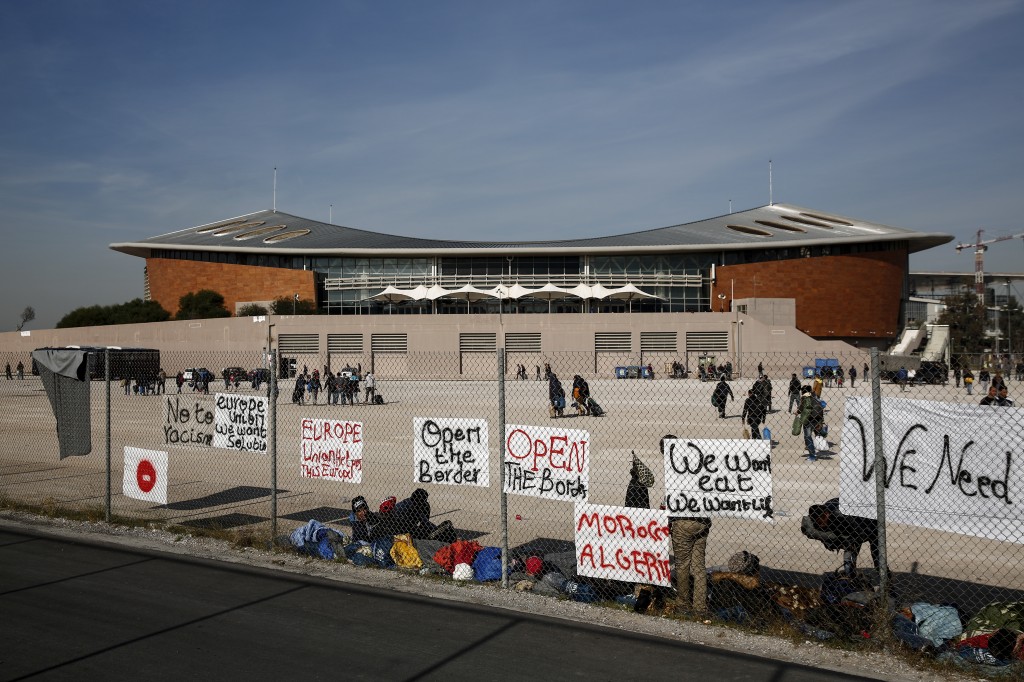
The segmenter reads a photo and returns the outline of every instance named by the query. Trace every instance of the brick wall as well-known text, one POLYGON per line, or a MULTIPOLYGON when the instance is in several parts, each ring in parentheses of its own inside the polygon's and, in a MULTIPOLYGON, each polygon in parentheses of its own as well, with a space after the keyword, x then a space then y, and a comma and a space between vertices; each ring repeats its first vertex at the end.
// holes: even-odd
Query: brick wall
POLYGON ((147 265, 151 298, 156 301, 173 315, 177 312, 179 300, 183 295, 203 289, 211 289, 224 296, 226 308, 233 313, 237 302, 271 300, 282 297, 290 297, 297 292, 303 300, 316 301, 314 273, 310 271, 254 266, 246 266, 185 260, 148 258, 147 265))
POLYGON ((814 337, 833 337, 894 338, 900 329, 899 318, 900 298, 907 272, 908 256, 905 250, 784 260, 722 267, 716 268, 716 283, 711 292, 716 312, 724 303, 724 310, 730 310, 732 294, 736 299, 751 298, 794 298, 796 303, 796 328, 814 337), (719 294, 725 294, 724 302, 718 299, 719 294))

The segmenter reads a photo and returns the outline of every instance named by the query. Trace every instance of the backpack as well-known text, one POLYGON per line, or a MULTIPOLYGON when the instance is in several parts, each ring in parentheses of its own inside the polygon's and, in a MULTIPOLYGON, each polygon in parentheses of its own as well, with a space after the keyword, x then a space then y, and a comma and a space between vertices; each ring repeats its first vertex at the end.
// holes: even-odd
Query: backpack
POLYGON ((501 547, 483 547, 476 555, 472 564, 475 580, 479 582, 483 582, 499 580, 502 578, 501 563, 501 547))
POLYGON ((391 557, 399 568, 404 568, 418 570, 422 568, 423 564, 410 535, 406 533, 394 536, 393 543, 390 552, 391 557))
POLYGON ((375 395, 373 399, 373 403, 378 405, 382 405, 384 404, 384 400, 382 396, 379 393, 375 395))

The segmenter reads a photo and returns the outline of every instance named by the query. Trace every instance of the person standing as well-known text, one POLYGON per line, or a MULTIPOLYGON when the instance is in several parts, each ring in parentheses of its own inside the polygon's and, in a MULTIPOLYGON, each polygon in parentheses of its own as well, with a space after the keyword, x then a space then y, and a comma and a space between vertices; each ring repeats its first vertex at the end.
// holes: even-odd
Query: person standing
POLYGON ((870 378, 870 369, 868 363, 864 363, 863 366, 863 380, 868 381, 870 378))
POLYGON ((787 413, 792 413, 794 405, 795 403, 799 408, 801 385, 796 373, 792 373, 788 388, 789 404, 787 411, 787 413))
POLYGON ((314 370, 309 384, 311 393, 313 400, 313 404, 318 404, 318 396, 322 388, 322 385, 320 377, 319 370, 314 370))
POLYGON ((850 381, 850 387, 853 388, 855 387, 855 383, 857 376, 857 371, 856 366, 852 365, 849 369, 848 374, 850 381))
POLYGON ((19 361, 16 368, 17 372, 18 379, 23 381, 24 377, 24 366, 23 362, 19 361))
POLYGON ((556 374, 548 367, 546 372, 548 377, 549 387, 549 399, 550 405, 549 412, 551 418, 560 417, 564 415, 565 401, 565 393, 561 383, 556 374))
POLYGON ((954 371, 955 387, 958 388, 960 387, 961 379, 962 375, 959 367, 955 367, 954 371))
MULTIPOLYGON (((707 615, 706 545, 712 523, 711 518, 669 515, 669 520, 676 577, 677 602, 675 610, 677 615, 703 617, 707 615)), ((668 441, 677 439, 675 435, 669 434, 662 438, 660 446, 663 456, 670 456, 668 441)))
POLYGON ((364 378, 365 396, 364 403, 374 403, 376 392, 376 379, 372 372, 367 372, 364 378))
POLYGON ((716 407, 719 413, 719 418, 725 418, 725 411, 727 399, 734 400, 734 396, 729 385, 726 381, 725 375, 723 374, 713 392, 711 399, 712 404, 716 407))
POLYGON ((12 369, 10 363, 8 363, 10 362, 6 363, 5 371, 6 379, 9 380, 13 380, 12 371, 12 369))
POLYGON ((966 369, 963 373, 963 383, 966 390, 967 395, 972 395, 972 392, 974 380, 974 376, 970 369, 966 369))

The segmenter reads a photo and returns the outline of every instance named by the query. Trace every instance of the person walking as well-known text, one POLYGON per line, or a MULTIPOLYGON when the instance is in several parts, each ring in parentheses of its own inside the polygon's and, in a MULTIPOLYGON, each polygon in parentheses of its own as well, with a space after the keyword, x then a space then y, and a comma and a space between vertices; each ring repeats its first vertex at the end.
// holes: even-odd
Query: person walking
POLYGON ((749 427, 749 439, 761 439, 760 426, 766 419, 767 407, 762 395, 750 389, 744 402, 741 418, 744 423, 749 427))
POLYGON ((719 413, 719 418, 725 418, 725 411, 727 399, 734 400, 734 396, 726 380, 724 373, 713 391, 711 399, 712 405, 716 407, 719 413))
POLYGON ((973 390, 974 376, 970 369, 965 369, 963 375, 963 383, 966 390, 966 395, 972 395, 973 390))
POLYGON ((821 402, 814 394, 810 387, 804 386, 801 390, 801 399, 799 413, 793 424, 792 435, 799 435, 802 431, 806 448, 808 452, 808 461, 812 462, 817 460, 816 452, 813 437, 823 422, 824 417, 821 402))

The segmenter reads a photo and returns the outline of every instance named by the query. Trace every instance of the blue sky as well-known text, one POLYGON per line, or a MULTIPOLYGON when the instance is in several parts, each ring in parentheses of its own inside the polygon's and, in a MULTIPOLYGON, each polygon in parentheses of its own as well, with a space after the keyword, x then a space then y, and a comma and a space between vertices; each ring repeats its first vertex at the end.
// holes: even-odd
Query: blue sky
MULTIPOLYGON (((1024 232, 1024 118, 1024 3, 1015 0, 713 3, 572 1, 462 2, 122 2, 51 0, 6 4, 0 28, 0 218, 4 237, 0 331, 13 330, 26 304, 38 313, 28 328, 47 328, 77 306, 123 302, 143 295, 143 260, 110 251, 109 246, 270 207, 276 166, 278 210, 379 232, 451 239, 550 239, 614 234, 693 221, 768 203, 768 159, 773 160, 773 200, 901 227, 952 234, 960 241, 1024 232)), ((911 269, 971 271, 973 257, 948 245, 912 257, 911 269)), ((986 255, 986 270, 1024 272, 1024 240, 995 244, 986 255)))

